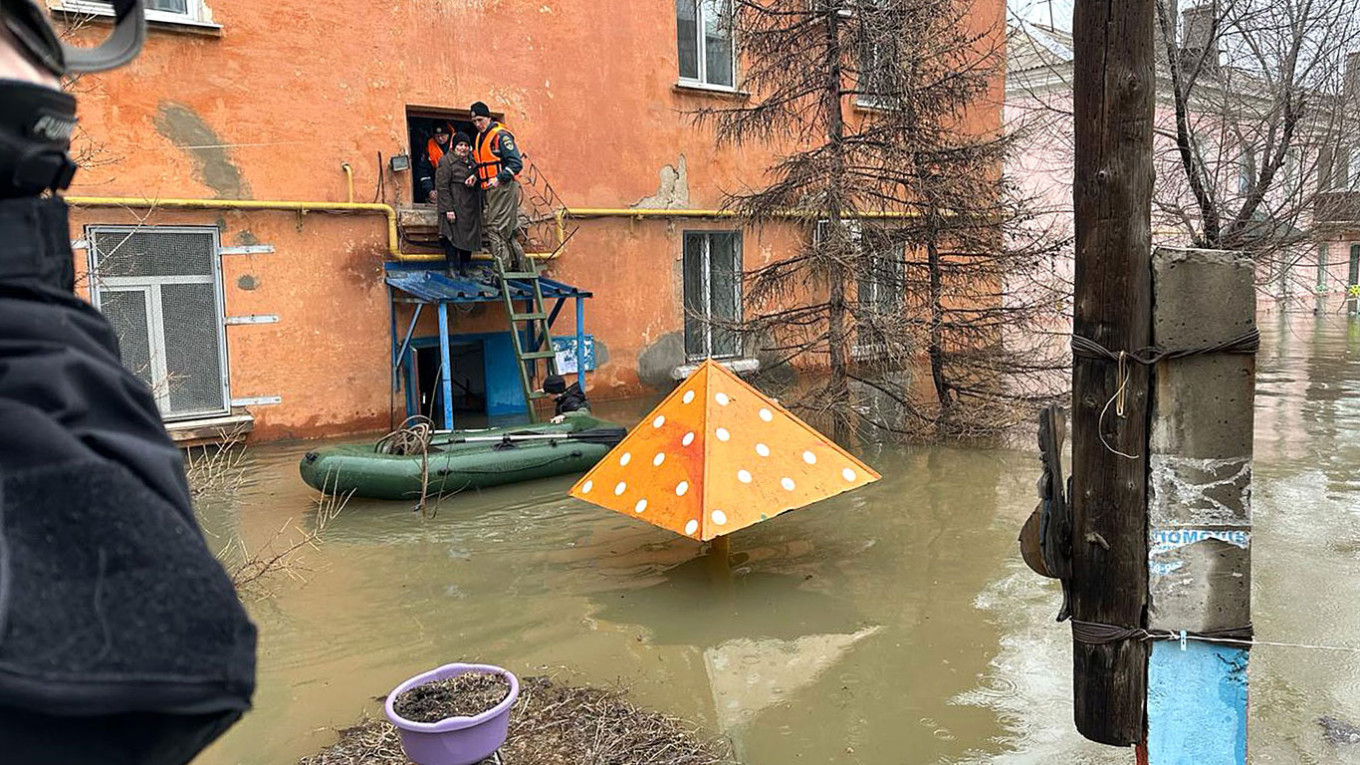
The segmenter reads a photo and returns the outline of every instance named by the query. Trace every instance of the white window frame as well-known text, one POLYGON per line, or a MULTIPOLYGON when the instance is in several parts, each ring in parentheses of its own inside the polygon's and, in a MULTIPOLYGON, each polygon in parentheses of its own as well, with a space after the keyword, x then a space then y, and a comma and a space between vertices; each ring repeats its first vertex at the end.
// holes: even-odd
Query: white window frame
MULTIPOLYGON (((731 69, 733 82, 730 84, 712 83, 708 81, 705 24, 705 4, 710 0, 694 0, 696 13, 696 37, 697 77, 692 78, 679 74, 681 64, 677 46, 677 67, 678 83, 684 87, 733 93, 738 92, 738 75, 735 33, 730 36, 732 51, 731 69)), ((679 18, 677 13, 676 21, 678 33, 679 18)), ((735 4, 737 0, 729 0, 735 4)))
POLYGON ((154 226, 90 225, 85 227, 85 239, 89 244, 87 248, 87 266, 90 277, 90 303, 99 310, 102 292, 143 292, 146 300, 148 343, 148 354, 151 366, 152 392, 163 418, 167 421, 198 419, 207 416, 230 413, 231 403, 227 341, 225 329, 225 304, 220 261, 220 230, 214 226, 154 226), (162 315, 161 286, 168 284, 212 284, 214 288, 219 365, 223 405, 219 410, 171 413, 170 387, 161 383, 169 377, 165 354, 164 321, 162 315), (211 274, 160 276, 101 276, 99 270, 99 254, 95 244, 99 234, 169 233, 212 234, 211 274))
MULTIPOLYGON (((213 22, 212 13, 207 0, 186 0, 186 12, 182 13, 161 10, 145 9, 145 16, 148 22, 215 29, 220 29, 220 25, 213 22)), ((112 6, 107 2, 98 2, 94 0, 48 0, 48 5, 51 10, 69 14, 106 17, 113 17, 112 6)))
MULTIPOLYGON (((681 241, 682 253, 682 282, 685 271, 683 264, 685 240, 692 236, 700 237, 702 242, 702 277, 703 315, 700 319, 703 335, 703 348, 700 353, 692 354, 685 348, 686 362, 699 362, 705 359, 726 360, 743 358, 743 339, 740 333, 734 332, 735 347, 732 353, 719 356, 713 353, 712 298, 712 275, 713 271, 711 250, 714 235, 735 235, 737 239, 736 264, 736 277, 733 281, 735 313, 734 321, 741 322, 744 317, 742 296, 744 236, 742 230, 691 230, 683 232, 681 241)), ((685 288, 682 283, 682 295, 685 288)), ((682 326, 682 335, 686 329, 682 326)))

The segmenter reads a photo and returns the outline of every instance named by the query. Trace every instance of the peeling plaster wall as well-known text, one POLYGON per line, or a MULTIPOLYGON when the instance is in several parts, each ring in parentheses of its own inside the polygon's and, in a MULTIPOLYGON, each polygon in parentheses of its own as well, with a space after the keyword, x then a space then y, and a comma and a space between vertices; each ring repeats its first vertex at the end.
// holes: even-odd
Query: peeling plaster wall
POLYGON ((632 207, 644 209, 680 209, 690 207, 688 172, 685 156, 681 155, 676 165, 664 165, 658 173, 659 181, 656 194, 641 199, 632 207))
MULTIPOLYGON (((715 104, 713 94, 676 89, 675 4, 662 0, 610 4, 607 14, 589 0, 406 0, 396 3, 239 0, 211 3, 220 36, 152 28, 144 53, 130 67, 77 82, 82 129, 75 152, 98 157, 77 175, 72 195, 346 201, 344 162, 353 167, 355 201, 373 201, 382 177, 385 203, 409 204, 410 176, 384 170, 387 158, 408 151, 406 108, 464 108, 477 99, 504 113, 524 150, 570 207, 720 207, 724 191, 756 182, 779 148, 752 144, 719 148, 709 127, 695 127, 685 113, 715 104)), ((224 257, 223 280, 227 315, 279 314, 280 323, 227 327, 232 394, 237 397, 282 395, 282 405, 256 408, 256 439, 313 436, 384 427, 388 420, 388 307, 380 270, 386 247, 381 216, 156 211, 146 224, 219 225, 224 244, 270 244, 275 254, 224 257)), ((551 275, 593 290, 584 328, 610 351, 589 384, 595 399, 634 395, 662 382, 651 371, 676 359, 671 337, 684 327, 678 264, 684 230, 732 228, 719 220, 584 220, 551 275)), ((747 267, 788 254, 796 230, 776 224, 744 235, 747 267)), ((1000 127, 1000 77, 967 123, 981 131, 1000 127)), ((454 315, 455 331, 504 330, 503 315, 495 305, 474 316, 454 315)), ((138 222, 132 211, 94 209, 74 211, 73 232, 88 224, 138 222)), ((1002 29, 1001 0, 977 0, 968 21, 978 30, 1002 29)), ((566 309, 554 332, 574 333, 574 313, 566 309)))

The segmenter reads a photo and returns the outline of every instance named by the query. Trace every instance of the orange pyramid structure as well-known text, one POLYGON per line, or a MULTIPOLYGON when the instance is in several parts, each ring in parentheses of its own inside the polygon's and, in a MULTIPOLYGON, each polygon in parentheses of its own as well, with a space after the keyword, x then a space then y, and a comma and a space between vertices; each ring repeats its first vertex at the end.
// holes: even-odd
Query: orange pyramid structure
POLYGON ((879 474, 722 366, 709 359, 569 491, 572 496, 696 539, 709 540, 754 524, 788 510, 796 509, 880 479, 879 474))

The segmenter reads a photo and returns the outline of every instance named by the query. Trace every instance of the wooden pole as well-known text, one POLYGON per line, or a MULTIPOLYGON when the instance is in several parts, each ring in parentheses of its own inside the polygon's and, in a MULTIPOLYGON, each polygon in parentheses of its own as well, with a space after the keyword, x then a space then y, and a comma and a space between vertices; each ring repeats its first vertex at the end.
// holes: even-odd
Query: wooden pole
MULTIPOLYGON (((1075 332, 1115 352, 1136 351, 1149 345, 1151 321, 1150 269, 1153 111, 1154 107, 1154 0, 1077 0, 1074 10, 1074 96, 1075 332)), ((1120 365, 1106 359, 1077 357, 1073 374, 1073 617, 1078 620, 1131 628, 1142 627, 1147 603, 1146 528, 1147 414, 1148 369, 1136 364, 1120 365)), ((1126 640, 1100 645, 1073 641, 1075 725, 1087 739, 1127 747, 1143 739, 1148 648, 1145 642, 1126 640)))

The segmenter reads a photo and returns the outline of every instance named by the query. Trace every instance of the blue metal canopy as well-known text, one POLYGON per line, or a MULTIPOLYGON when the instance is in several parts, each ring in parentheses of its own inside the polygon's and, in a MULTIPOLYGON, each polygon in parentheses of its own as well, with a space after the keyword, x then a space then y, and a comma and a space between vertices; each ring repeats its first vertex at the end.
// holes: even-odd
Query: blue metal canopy
MULTIPOLYGON (((462 277, 432 268, 426 263, 389 262, 385 264, 386 284, 422 302, 431 303, 477 303, 502 301, 501 289, 493 272, 484 268, 482 278, 462 277)), ((592 298, 593 293, 550 278, 539 276, 543 299, 576 298, 592 298)), ((515 300, 530 300, 535 296, 529 283, 510 280, 511 298, 515 300)))
MULTIPOLYGON (((449 304, 505 303, 511 314, 507 319, 509 332, 525 333, 524 347, 538 348, 533 325, 517 326, 514 321, 535 318, 546 323, 543 332, 554 325, 568 298, 575 301, 575 336, 567 357, 575 360, 575 375, 584 390, 588 352, 586 342, 584 300, 594 296, 590 291, 539 275, 536 279, 544 301, 552 300, 555 304, 545 317, 533 310, 535 302, 545 310, 535 294, 533 280, 509 280, 505 282, 509 295, 503 297, 500 279, 490 268, 481 268, 475 276, 461 277, 447 272, 441 264, 418 262, 388 262, 384 264, 385 282, 389 285, 393 391, 399 391, 404 370, 408 416, 421 412, 411 382, 416 374, 412 343, 424 306, 433 305, 437 313, 440 366, 438 382, 443 414, 442 428, 453 429, 453 418, 449 304), (415 304, 406 332, 401 332, 397 322, 397 303, 415 304), (525 311, 518 311, 509 303, 524 301, 525 311)), ((532 402, 526 395, 524 404, 532 418, 532 402)), ((517 364, 526 364, 521 357, 517 364)))

